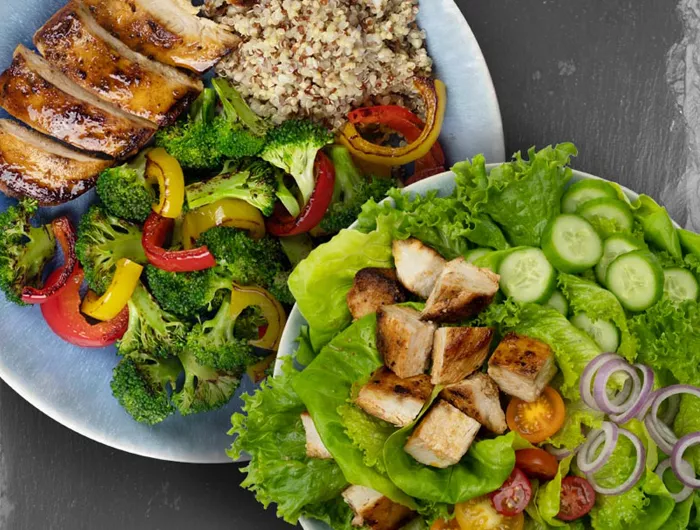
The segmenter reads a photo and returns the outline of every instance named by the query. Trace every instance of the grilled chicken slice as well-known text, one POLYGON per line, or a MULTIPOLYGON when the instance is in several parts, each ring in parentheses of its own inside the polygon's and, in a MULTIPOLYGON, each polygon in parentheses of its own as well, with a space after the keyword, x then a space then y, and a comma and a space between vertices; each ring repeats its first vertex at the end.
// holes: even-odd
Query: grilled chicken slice
POLYGON ((34 36, 34 42, 37 48, 46 59, 84 89, 118 106, 125 111, 149 120, 162 126, 173 122, 178 116, 197 96, 203 88, 201 81, 194 79, 175 68, 161 64, 131 50, 99 25, 85 8, 76 3, 70 3, 54 15, 34 36))
POLYGON ((446 386, 440 393, 440 397, 472 418, 491 431, 498 434, 504 433, 507 427, 504 411, 501 406, 498 386, 488 375, 481 372, 476 372, 463 381, 446 386))
POLYGON ((488 373, 497 384, 503 392, 529 402, 535 401, 541 394, 545 387, 549 383, 556 373, 557 369, 553 352, 548 345, 540 341, 513 333, 508 333, 501 342, 489 360, 488 367, 488 373))
POLYGON ((375 313, 383 306, 404 302, 406 298, 405 293, 398 281, 395 269, 381 268, 366 268, 359 271, 354 278, 353 285, 347 295, 347 304, 354 319, 359 319, 369 314, 375 313))
POLYGON ((447 263, 438 278, 422 313, 422 319, 440 322, 457 322, 474 315, 490 304, 498 290, 500 277, 488 269, 483 269, 467 262, 461 257, 447 263))
POLYGON ((493 334, 493 329, 481 327, 446 327, 435 330, 432 353, 432 359, 431 380, 433 384, 450 384, 460 381, 481 367, 487 357, 493 334))
POLYGON ((78 197, 93 186, 99 173, 111 165, 111 161, 94 158, 66 147, 59 143, 9 120, 0 120, 0 190, 8 196, 33 198, 43 205, 54 205, 63 203, 78 197))
POLYGON ((392 245, 392 251, 399 280, 403 286, 411 292, 425 299, 429 297, 438 278, 445 264, 445 260, 436 251, 414 238, 410 238, 406 240, 395 240, 392 245))
POLYGON ((383 356, 385 364, 401 378, 405 378, 424 373, 427 369, 432 348, 435 325, 429 322, 422 321, 418 312, 411 308, 393 305, 381 307, 377 314, 377 348, 383 356))
POLYGON ((0 105, 10 114, 39 131, 59 139, 76 147, 89 151, 100 152, 116 158, 125 158, 134 153, 150 139, 157 129, 156 125, 144 119, 126 113, 115 106, 103 101, 81 88, 39 56, 20 45, 15 51, 12 64, 0 77, 0 105))
POLYGON ((313 420, 308 412, 302 412, 301 417, 306 439, 306 453, 310 458, 327 459, 332 459, 333 457, 323 443, 313 421, 313 420))
POLYGON ((410 424, 418 415, 431 394, 432 388, 429 377, 424 374, 402 380, 384 366, 375 371, 369 381, 361 389, 356 399, 355 403, 369 414, 400 427, 410 424))
POLYGON ((478 422, 443 400, 439 400, 421 420, 404 447, 405 451, 421 464, 439 468, 446 468, 459 462, 469 449, 481 426, 478 422))
POLYGON ((165 64, 183 68, 199 73, 205 72, 238 46, 241 39, 217 23, 197 16, 188 0, 80 0, 88 8, 99 24, 132 49, 165 64))
POLYGON ((373 530, 397 530, 401 528, 415 517, 415 513, 409 508, 394 502, 377 491, 363 486, 354 485, 347 488, 342 494, 344 500, 351 508, 355 514, 352 524, 359 527, 369 528, 373 530))

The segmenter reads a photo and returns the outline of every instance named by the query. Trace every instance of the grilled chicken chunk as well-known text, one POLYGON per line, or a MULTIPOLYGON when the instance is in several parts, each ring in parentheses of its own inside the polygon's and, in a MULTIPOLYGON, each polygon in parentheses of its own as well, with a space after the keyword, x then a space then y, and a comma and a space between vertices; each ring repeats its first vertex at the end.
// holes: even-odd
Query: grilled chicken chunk
POLYGON ((483 269, 467 262, 461 257, 447 263, 438 278, 422 313, 422 319, 440 322, 456 322, 475 315, 490 304, 498 290, 500 277, 488 269, 483 269))
POLYGON ((480 424, 447 402, 439 400, 422 419, 406 443, 404 450, 420 463, 439 468, 446 468, 459 462, 469 449, 480 428, 480 424))
POLYGON ((366 268, 361 270, 356 274, 351 288, 347 295, 347 304, 354 319, 358 319, 370 314, 375 313, 383 306, 404 302, 406 298, 405 294, 397 279, 395 269, 381 268, 366 268))
POLYGON ((432 347, 435 325, 429 322, 422 321, 418 312, 410 308, 393 305, 381 307, 377 314, 377 348, 383 356, 386 365, 400 377, 405 378, 424 373, 427 368, 432 347))
POLYGON ((81 149, 103 153, 116 158, 124 158, 134 153, 150 139, 156 130, 156 125, 144 119, 126 113, 115 106, 103 101, 81 88, 39 56, 20 45, 15 51, 12 64, 0 77, 0 105, 12 115, 38 131, 55 137, 81 149))
POLYGON ((493 330, 489 328, 477 327, 446 327, 435 330, 432 353, 431 383, 436 384, 448 384, 460 381, 473 372, 479 369, 487 357, 493 334, 493 330))
POLYGON ((355 403, 369 414, 400 427, 407 425, 415 420, 425 403, 430 397, 432 390, 429 377, 424 374, 405 379, 401 379, 384 366, 375 371, 369 381, 361 389, 356 399, 355 403))
POLYGON ((111 165, 111 161, 94 158, 66 147, 59 143, 9 120, 0 120, 0 190, 8 196, 33 198, 43 205, 54 205, 66 202, 80 196, 94 185, 98 174, 111 165))
POLYGON ((323 443, 312 419, 308 412, 302 412, 301 418, 305 433, 306 439, 306 452, 308 457, 322 459, 332 459, 333 457, 323 443))
POLYGON ((553 352, 548 345, 540 341, 513 333, 509 333, 501 342, 489 360, 488 367, 488 373, 497 384, 503 392, 529 402, 535 401, 554 376, 557 370, 553 352))
POLYGON ((84 89, 118 106, 125 111, 149 120, 162 126, 173 122, 178 116, 197 96, 203 88, 201 81, 194 79, 175 68, 161 64, 131 50, 99 25, 85 8, 76 3, 70 3, 54 15, 34 36, 34 42, 37 48, 46 59, 84 89))
POLYGON ((436 251, 414 238, 410 238, 406 240, 394 240, 392 250, 399 280, 405 288, 424 299, 428 298, 445 264, 445 260, 436 251))
POLYGON ((415 517, 415 513, 409 508, 394 502, 375 490, 362 486, 354 485, 347 488, 342 494, 344 500, 356 514, 352 522, 353 526, 364 527, 374 530, 398 530, 415 517))
POLYGON ((165 64, 184 68, 201 74, 213 66, 222 58, 238 46, 241 39, 217 23, 197 16, 192 4, 186 0, 79 0, 88 8, 99 24, 132 49, 165 64))
POLYGON ((440 393, 440 397, 472 418, 491 431, 498 434, 504 433, 507 427, 504 411, 501 406, 498 387, 488 375, 481 372, 476 372, 463 381, 446 386, 440 393))

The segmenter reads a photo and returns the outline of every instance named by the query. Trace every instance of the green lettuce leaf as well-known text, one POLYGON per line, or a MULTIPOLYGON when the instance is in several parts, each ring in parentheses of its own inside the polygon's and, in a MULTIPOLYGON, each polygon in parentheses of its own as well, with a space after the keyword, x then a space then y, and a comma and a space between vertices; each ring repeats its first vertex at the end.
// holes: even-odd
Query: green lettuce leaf
POLYGON ((617 352, 631 362, 637 357, 637 346, 636 339, 629 330, 626 315, 616 296, 609 291, 594 283, 569 274, 559 273, 558 280, 560 289, 569 302, 572 314, 584 313, 593 320, 603 320, 611 322, 617 327, 621 335, 621 341, 617 352))
POLYGON ((642 226, 645 240, 658 248, 667 252, 674 257, 678 259, 682 259, 681 243, 676 229, 666 209, 657 204, 652 198, 646 195, 640 195, 638 199, 631 204, 636 220, 640 222, 642 226))
POLYGON ((312 349, 318 351, 339 332, 353 321, 346 302, 346 296, 352 285, 355 274, 361 269, 369 267, 387 268, 393 266, 391 247, 392 237, 389 228, 381 226, 377 230, 366 234, 352 230, 343 230, 330 241, 314 249, 309 256, 298 265, 290 275, 288 284, 302 314, 309 324, 312 349))
POLYGON ((503 229, 509 242, 515 246, 521 245, 539 247, 541 236, 547 223, 560 213, 560 202, 565 186, 572 174, 568 164, 571 157, 578 155, 574 144, 564 143, 537 151, 532 147, 528 152, 528 159, 523 159, 520 153, 516 153, 513 161, 497 167, 487 173, 484 156, 478 155, 471 161, 459 162, 451 169, 457 176, 457 195, 464 203, 468 210, 475 214, 487 214, 503 229))
POLYGON ((572 455, 560 460, 559 467, 557 473, 553 479, 540 486, 537 492, 535 504, 537 512, 543 523, 549 527, 568 527, 567 523, 556 518, 560 510, 561 487, 562 479, 568 474, 573 456, 572 455))
MULTIPOLYGON (((694 432, 700 432, 700 399, 694 396, 687 394, 682 394, 679 409, 677 414, 674 420, 673 427, 675 433, 678 438, 694 432)), ((684 456, 694 467, 696 471, 700 470, 700 448, 696 445, 691 447, 686 451, 684 456)))
POLYGON ((364 463, 369 467, 373 467, 382 473, 386 473, 383 457, 383 448, 388 438, 397 430, 393 425, 368 414, 363 410, 349 402, 337 408, 342 422, 345 426, 348 437, 352 440, 353 444, 362 450, 364 454, 364 463))
POLYGON ((547 442, 558 448, 564 448, 570 450, 574 450, 586 441, 582 428, 585 426, 589 429, 599 428, 602 422, 604 416, 601 412, 590 409, 581 401, 570 402, 566 400, 566 414, 565 421, 561 429, 553 436, 547 442))
POLYGON ((684 229, 678 229, 678 234, 681 246, 684 251, 688 254, 690 254, 700 258, 700 234, 697 234, 684 229))
POLYGON ((296 342, 298 345, 294 355, 295 360, 302 366, 307 366, 315 358, 316 354, 311 344, 310 334, 308 326, 301 326, 299 334, 299 337, 297 337, 296 342))

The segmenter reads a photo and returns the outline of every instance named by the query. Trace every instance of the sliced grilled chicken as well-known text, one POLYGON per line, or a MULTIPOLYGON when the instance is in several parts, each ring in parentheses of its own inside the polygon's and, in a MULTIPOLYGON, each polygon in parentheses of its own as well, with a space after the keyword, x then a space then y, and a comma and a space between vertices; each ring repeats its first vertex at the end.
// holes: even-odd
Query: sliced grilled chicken
POLYGON ((63 203, 78 197, 93 186, 99 173, 111 165, 110 161, 98 159, 65 147, 57 142, 24 127, 10 120, 0 120, 0 190, 7 195, 15 197, 29 197, 35 199, 42 205, 53 205, 63 203))
POLYGON ((202 73, 214 66, 219 60, 238 46, 241 39, 217 23, 197 16, 190 3, 185 0, 81 0, 89 9, 99 24, 132 49, 165 64, 185 68, 198 73, 202 73))
POLYGON ((332 459, 333 457, 323 443, 313 421, 313 420, 308 412, 302 412, 301 417, 306 439, 306 453, 310 458, 327 459, 332 459))
POLYGON ((529 402, 535 401, 541 394, 545 387, 549 383, 556 373, 557 369, 553 352, 548 345, 540 341, 513 333, 508 333, 501 342, 489 360, 488 367, 488 373, 497 384, 503 392, 529 402))
POLYGON ((37 130, 84 150, 103 153, 116 158, 125 158, 134 153, 150 139, 157 129, 156 125, 142 118, 126 113, 117 107, 103 101, 81 88, 39 56, 20 45, 15 51, 12 65, 0 75, 0 105, 12 115, 37 130))
POLYGON ((400 378, 384 366, 375 371, 369 381, 361 389, 355 403, 369 414, 400 427, 407 425, 415 419, 430 396, 432 391, 432 386, 427 375, 420 375, 405 379, 400 378))
POLYGON ((468 450, 476 436, 481 426, 478 422, 443 400, 439 400, 422 419, 406 443, 404 450, 420 463, 437 468, 445 468, 458 463, 468 450))
POLYGON ((428 298, 445 264, 445 260, 436 251, 414 238, 410 238, 406 240, 394 240, 392 247, 392 252, 397 270, 399 280, 405 288, 424 299, 428 298))
POLYGON ((405 293, 397 279, 395 269, 381 268, 366 268, 361 270, 355 275, 352 287, 347 295, 348 306, 353 318, 358 319, 370 314, 375 313, 383 306, 404 302, 406 298, 405 293))
POLYGON ((493 335, 493 329, 481 327, 446 327, 436 330, 433 341, 431 378, 432 384, 450 384, 460 381, 476 370, 480 368, 487 356, 493 335))
POLYGON ((498 290, 500 277, 488 269, 483 269, 467 262, 461 257, 447 263, 438 278, 422 313, 422 318, 439 322, 457 322, 474 315, 490 304, 498 290))
POLYGON ((394 502, 379 492, 364 486, 354 485, 347 488, 342 494, 343 498, 353 511, 355 516, 352 522, 353 526, 368 528, 372 530, 398 530, 415 517, 415 513, 409 508, 394 502))
POLYGON ((424 373, 427 369, 432 348, 435 325, 429 322, 422 321, 418 312, 408 307, 392 305, 381 307, 377 314, 377 348, 383 356, 385 364, 401 378, 405 378, 424 373))
POLYGON ((70 3, 54 15, 34 36, 34 42, 41 54, 51 63, 76 83, 90 92, 118 106, 125 111, 149 120, 162 126, 171 123, 197 96, 203 88, 201 81, 194 79, 175 68, 155 62, 127 47, 98 24, 85 8, 75 3, 70 3))
POLYGON ((489 430, 498 434, 504 433, 507 427, 504 411, 501 406, 498 386, 488 375, 481 372, 476 372, 463 381, 454 384, 448 385, 441 391, 440 396, 458 409, 477 421, 489 430))

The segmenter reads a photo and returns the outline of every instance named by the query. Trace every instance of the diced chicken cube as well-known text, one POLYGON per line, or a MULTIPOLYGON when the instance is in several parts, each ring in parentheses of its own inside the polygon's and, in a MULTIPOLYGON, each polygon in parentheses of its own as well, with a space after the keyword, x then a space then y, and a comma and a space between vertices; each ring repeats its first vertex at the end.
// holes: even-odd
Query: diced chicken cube
POLYGON ((476 314, 489 305, 498 291, 500 276, 487 269, 479 268, 460 257, 447 263, 438 278, 422 313, 422 319, 440 322, 456 322, 472 316, 476 314))
POLYGON ((382 306, 400 303, 406 300, 405 293, 397 279, 396 270, 385 268, 366 268, 361 270, 356 274, 351 288, 347 295, 347 304, 354 319, 359 319, 369 314, 376 313, 382 306))
POLYGON ((501 342, 490 359, 488 373, 497 384, 503 392, 529 402, 535 401, 554 376, 557 370, 553 352, 548 345, 540 341, 513 333, 509 333, 501 342))
POLYGON ((308 457, 322 459, 332 459, 332 456, 323 443, 313 421, 313 420, 308 412, 302 412, 301 417, 306 438, 306 452, 308 457))
POLYGON ((432 349, 434 332, 436 327, 433 323, 422 321, 418 312, 408 307, 392 305, 381 307, 377 314, 377 348, 383 356, 385 364, 401 378, 411 377, 423 373, 427 370, 432 349))
POLYGON ((501 406, 498 387, 488 375, 481 372, 476 372, 463 381, 446 386, 440 393, 440 397, 448 402, 461 411, 477 421, 489 430, 498 434, 504 433, 507 427, 504 411, 501 406))
POLYGON ((416 514, 411 509, 391 500, 377 491, 364 486, 354 485, 346 489, 342 494, 344 500, 351 508, 355 514, 352 524, 359 527, 367 527, 373 530, 398 530, 414 518, 416 514))
POLYGON ((494 331, 490 328, 480 327, 446 327, 435 330, 432 353, 432 361, 431 380, 433 384, 450 384, 460 381, 473 372, 479 369, 484 362, 488 354, 494 331))
POLYGON ((361 389, 356 399, 355 403, 369 414, 400 427, 410 424, 418 415, 431 394, 432 388, 429 376, 423 374, 405 379, 400 378, 385 367, 380 367, 372 376, 368 382, 361 389))
POLYGON ((439 468, 446 468, 459 462, 469 449, 480 428, 480 424, 475 419, 471 418, 446 401, 440 400, 431 409, 420 422, 406 443, 404 450, 420 463, 439 468))
POLYGON ((445 259, 434 250, 415 238, 410 238, 406 240, 397 240, 393 242, 392 250, 399 280, 406 289, 425 299, 429 297, 437 279, 445 265, 445 259))

